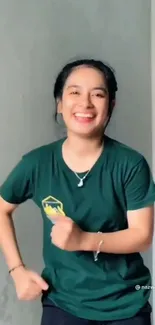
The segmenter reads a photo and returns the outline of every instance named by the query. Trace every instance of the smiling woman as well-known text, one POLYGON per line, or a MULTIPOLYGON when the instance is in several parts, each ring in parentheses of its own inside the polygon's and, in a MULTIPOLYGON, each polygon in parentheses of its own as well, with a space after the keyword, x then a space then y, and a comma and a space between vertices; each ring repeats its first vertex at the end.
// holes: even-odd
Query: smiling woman
POLYGON ((150 272, 143 262, 140 252, 145 251, 151 246, 153 234, 153 222, 155 195, 155 186, 151 171, 146 160, 140 153, 117 141, 106 136, 105 131, 112 115, 116 99, 117 83, 112 69, 100 61, 84 59, 67 64, 59 74, 54 85, 54 96, 56 103, 56 115, 61 113, 67 129, 67 137, 33 150, 24 156, 5 181, 0 190, 0 243, 13 279, 15 284, 17 295, 21 300, 32 300, 42 294, 43 313, 42 318, 42 325, 86 325, 95 324, 124 325, 151 325, 150 319, 151 307, 149 303, 150 290, 135 290, 136 286, 151 288, 151 277, 150 272), (40 209, 43 219, 44 230, 43 247, 45 267, 41 277, 24 266, 17 244, 11 216, 17 206, 31 198, 40 209))

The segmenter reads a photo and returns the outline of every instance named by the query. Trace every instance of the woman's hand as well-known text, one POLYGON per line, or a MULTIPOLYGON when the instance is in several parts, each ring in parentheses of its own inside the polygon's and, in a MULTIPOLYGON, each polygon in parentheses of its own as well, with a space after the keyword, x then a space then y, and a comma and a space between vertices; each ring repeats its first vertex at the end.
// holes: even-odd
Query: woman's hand
POLYGON ((83 246, 84 236, 85 232, 81 230, 81 229, 73 220, 66 216, 60 216, 56 215, 58 216, 52 216, 52 220, 53 220, 55 224, 52 228, 51 235, 50 233, 52 243, 59 248, 63 250, 72 251, 76 251, 83 250, 83 246))
POLYGON ((16 291, 17 296, 19 300, 24 300, 28 301, 37 299, 42 293, 43 290, 47 291, 46 290, 48 289, 48 285, 40 275, 35 272, 25 268, 26 267, 22 266, 13 271, 11 274, 12 277, 15 285, 16 291))

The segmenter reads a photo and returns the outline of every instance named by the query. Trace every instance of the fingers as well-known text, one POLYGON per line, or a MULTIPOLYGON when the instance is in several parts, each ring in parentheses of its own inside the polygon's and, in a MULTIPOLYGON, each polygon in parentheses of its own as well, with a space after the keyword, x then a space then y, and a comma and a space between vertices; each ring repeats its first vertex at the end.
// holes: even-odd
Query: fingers
POLYGON ((64 222, 65 223, 69 220, 71 219, 66 216, 60 215, 52 215, 52 221, 53 219, 54 223, 59 222, 64 222))
POLYGON ((59 211, 61 215, 65 216, 65 214, 62 209, 58 206, 57 210, 59 211))
POLYGON ((32 280, 38 284, 41 289, 46 291, 47 289, 48 291, 49 286, 42 277, 40 277, 37 273, 33 273, 32 276, 32 280))
POLYGON ((26 288, 22 289, 24 288, 21 289, 20 287, 20 290, 16 290, 17 296, 19 300, 23 301, 27 301, 35 299, 41 295, 42 291, 40 287, 39 285, 38 287, 38 284, 32 281, 31 282, 30 284, 29 282, 29 286, 25 289, 26 288))
POLYGON ((28 293, 19 300, 28 301, 34 300, 40 297, 42 293, 42 291, 37 288, 36 288, 32 286, 30 292, 28 293))

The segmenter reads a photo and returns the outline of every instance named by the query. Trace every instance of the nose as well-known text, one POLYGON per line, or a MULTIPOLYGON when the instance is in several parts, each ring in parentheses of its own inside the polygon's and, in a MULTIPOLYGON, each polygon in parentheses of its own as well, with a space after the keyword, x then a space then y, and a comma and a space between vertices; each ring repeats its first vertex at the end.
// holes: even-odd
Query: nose
POLYGON ((81 99, 80 104, 85 108, 92 108, 93 106, 93 105, 90 94, 83 94, 81 97, 81 99))

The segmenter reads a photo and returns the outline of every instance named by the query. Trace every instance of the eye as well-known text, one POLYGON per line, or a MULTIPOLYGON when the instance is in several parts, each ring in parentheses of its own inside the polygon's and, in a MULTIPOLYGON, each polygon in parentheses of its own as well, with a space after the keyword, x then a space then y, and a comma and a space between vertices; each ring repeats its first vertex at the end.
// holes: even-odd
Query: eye
POLYGON ((75 95, 79 95, 79 92, 77 91, 73 91, 69 94, 75 95))
POLYGON ((106 96, 102 93, 96 93, 92 95, 97 97, 101 98, 104 98, 106 96))

